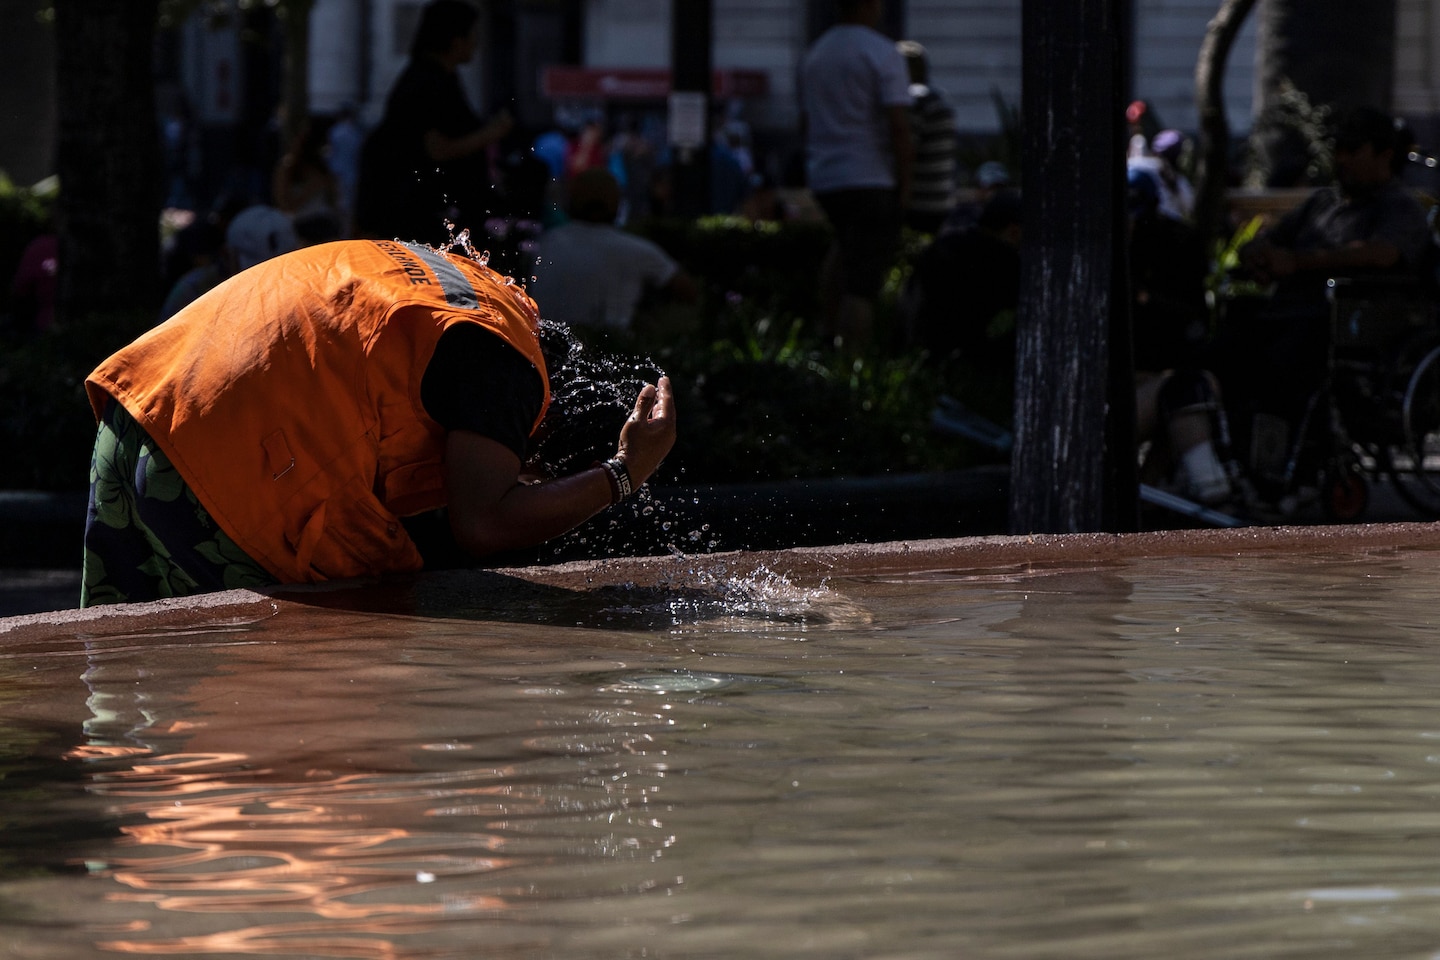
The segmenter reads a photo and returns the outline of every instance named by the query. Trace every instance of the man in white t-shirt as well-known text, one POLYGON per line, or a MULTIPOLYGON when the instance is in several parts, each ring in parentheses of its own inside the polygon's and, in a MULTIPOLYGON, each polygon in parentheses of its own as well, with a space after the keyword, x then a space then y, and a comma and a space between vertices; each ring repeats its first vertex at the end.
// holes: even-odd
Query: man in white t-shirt
POLYGON ((657 244, 616 227, 621 191, 613 175, 603 168, 593 168, 577 174, 569 184, 568 222, 545 232, 538 238, 535 278, 530 290, 546 318, 574 327, 629 331, 637 307, 648 290, 661 291, 687 302, 695 301, 698 291, 692 278, 657 244))
POLYGON ((830 332, 846 347, 863 347, 872 337, 874 300, 898 249, 903 209, 909 198, 913 150, 909 117, 911 100, 908 69, 894 42, 876 30, 883 11, 883 0, 839 0, 840 21, 817 38, 804 59, 801 78, 801 104, 804 127, 808 186, 836 232, 836 241, 822 273, 822 299, 830 332))

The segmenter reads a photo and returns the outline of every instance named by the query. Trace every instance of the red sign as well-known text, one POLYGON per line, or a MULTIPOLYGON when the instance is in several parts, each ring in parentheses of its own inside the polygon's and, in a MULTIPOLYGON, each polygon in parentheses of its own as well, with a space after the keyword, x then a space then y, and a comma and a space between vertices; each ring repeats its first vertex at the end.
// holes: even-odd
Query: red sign
MULTIPOLYGON (((671 71, 663 68, 604 68, 561 66, 551 66, 542 70, 541 87, 543 95, 551 99, 572 98, 614 100, 664 100, 672 90, 671 71)), ((768 73, 755 70, 717 70, 712 72, 712 95, 723 98, 765 96, 768 92, 768 73)))

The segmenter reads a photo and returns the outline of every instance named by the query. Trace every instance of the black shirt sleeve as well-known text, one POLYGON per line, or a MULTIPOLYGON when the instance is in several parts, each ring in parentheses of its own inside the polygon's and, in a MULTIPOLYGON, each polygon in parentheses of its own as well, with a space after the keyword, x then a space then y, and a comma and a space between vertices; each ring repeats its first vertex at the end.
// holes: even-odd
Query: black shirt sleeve
POLYGON ((427 414, 447 430, 467 430, 500 442, 524 460, 528 436, 543 403, 543 383, 539 371, 519 352, 494 333, 476 324, 459 322, 443 333, 423 376, 421 386, 421 399, 427 414))

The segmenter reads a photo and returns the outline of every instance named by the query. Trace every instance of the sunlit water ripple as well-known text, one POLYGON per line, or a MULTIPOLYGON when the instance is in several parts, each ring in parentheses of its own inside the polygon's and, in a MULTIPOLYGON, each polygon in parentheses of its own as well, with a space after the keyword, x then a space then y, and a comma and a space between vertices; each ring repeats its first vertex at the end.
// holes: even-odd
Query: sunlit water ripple
POLYGON ((964 957, 998 958, 1429 957, 1440 954, 1440 720, 1433 612, 1440 608, 1440 557, 1400 552, 1360 557, 1182 559, 1047 571, 919 572, 796 585, 767 573, 652 588, 606 588, 572 600, 561 622, 404 616, 282 605, 274 615, 179 632, 65 639, 0 650, 0 720, 10 734, 0 808, 34 840, 4 846, 5 956, 88 957, 103 953, 199 957, 964 957))

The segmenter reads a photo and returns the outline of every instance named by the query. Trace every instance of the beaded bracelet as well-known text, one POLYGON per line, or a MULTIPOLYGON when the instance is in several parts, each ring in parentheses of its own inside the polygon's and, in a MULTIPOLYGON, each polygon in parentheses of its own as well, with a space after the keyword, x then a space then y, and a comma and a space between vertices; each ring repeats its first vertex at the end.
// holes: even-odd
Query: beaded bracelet
POLYGON ((595 465, 603 470, 611 486, 612 504, 617 504, 633 493, 633 485, 628 469, 623 461, 617 457, 602 461, 598 461, 595 465))

